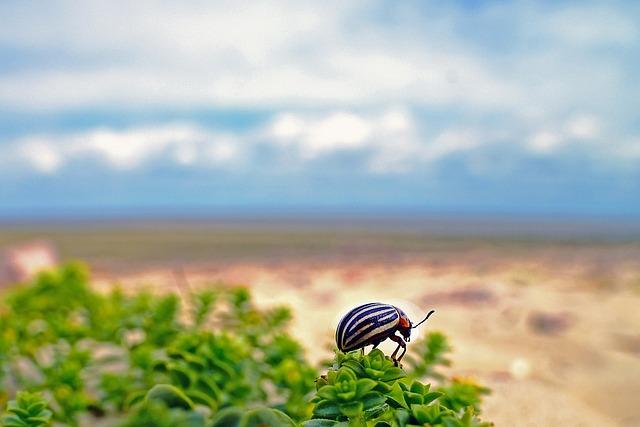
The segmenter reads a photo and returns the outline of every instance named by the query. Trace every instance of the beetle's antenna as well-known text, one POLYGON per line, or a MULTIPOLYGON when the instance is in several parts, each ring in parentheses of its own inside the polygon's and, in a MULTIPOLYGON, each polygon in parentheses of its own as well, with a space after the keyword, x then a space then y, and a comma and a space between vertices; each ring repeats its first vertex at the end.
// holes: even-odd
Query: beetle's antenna
POLYGON ((421 321, 417 324, 411 327, 411 329, 417 328, 420 324, 424 323, 434 312, 435 314, 435 310, 431 310, 422 321, 421 321))

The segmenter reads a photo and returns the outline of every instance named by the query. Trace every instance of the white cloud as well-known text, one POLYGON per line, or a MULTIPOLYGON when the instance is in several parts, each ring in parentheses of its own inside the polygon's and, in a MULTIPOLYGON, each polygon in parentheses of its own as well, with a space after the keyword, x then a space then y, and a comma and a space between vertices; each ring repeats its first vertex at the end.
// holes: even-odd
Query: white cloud
MULTIPOLYGON (((187 122, 119 129, 101 127, 80 132, 53 134, 30 135, 0 146, 0 157, 5 165, 14 165, 44 174, 55 174, 66 167, 92 168, 98 165, 117 171, 138 170, 145 167, 161 169, 172 165, 187 169, 223 169, 229 172, 236 171, 287 172, 287 168, 305 170, 314 168, 317 160, 346 153, 353 171, 375 174, 409 174, 420 170, 424 172, 449 156, 461 156, 468 168, 479 174, 495 173, 494 164, 481 154, 486 147, 523 142, 525 150, 536 155, 552 156, 563 147, 576 145, 605 169, 615 168, 616 164, 623 163, 629 167, 638 162, 638 137, 622 139, 615 144, 602 145, 600 118, 580 113, 564 122, 533 129, 528 137, 522 138, 527 132, 518 127, 441 125, 419 121, 405 108, 397 107, 375 112, 360 112, 341 110, 305 114, 289 112, 274 115, 272 119, 251 129, 233 132, 210 128, 187 122), (278 162, 264 161, 265 147, 270 147, 271 155, 279 156, 278 162)), ((515 150, 502 161, 502 169, 508 169, 506 162, 517 162, 515 150)))
POLYGON ((306 124, 304 119, 293 113, 283 113, 274 119, 270 127, 270 133, 274 138, 275 142, 279 144, 288 145, 292 143, 304 133, 306 124))
POLYGON ((363 147, 369 141, 373 128, 370 122, 354 114, 342 112, 334 113, 314 123, 309 123, 305 132, 301 140, 305 146, 305 156, 314 157, 319 154, 339 150, 346 150, 363 147))
POLYGON ((349 152, 359 154, 363 170, 378 173, 398 173, 410 171, 416 162, 464 149, 468 145, 441 137, 435 140, 437 147, 423 143, 425 129, 418 129, 411 114, 405 108, 392 108, 376 113, 358 113, 347 111, 330 111, 323 114, 280 113, 262 127, 240 132, 223 132, 190 123, 180 123, 119 129, 101 127, 80 132, 35 135, 20 138, 0 149, 0 155, 14 164, 22 162, 36 171, 52 174, 81 159, 83 167, 92 167, 96 162, 116 171, 134 170, 141 167, 171 164, 187 168, 225 167, 243 164, 256 168, 257 154, 260 144, 269 144, 291 162, 305 163, 332 154, 349 152))
POLYGON ((595 117, 587 115, 580 115, 572 118, 566 123, 566 133, 571 137, 579 139, 593 139, 599 136, 601 125, 599 120, 595 117))
POLYGON ((206 155, 207 159, 212 163, 216 165, 222 165, 232 163, 239 159, 240 151, 239 146, 241 144, 238 139, 227 136, 213 144, 209 144, 206 155))
POLYGON ((529 140, 528 144, 528 148, 534 152, 540 154, 548 154, 554 151, 563 141, 563 136, 557 132, 552 131, 548 130, 542 130, 535 133, 529 140))
POLYGON ((155 161, 171 161, 178 165, 187 166, 194 165, 203 167, 235 165, 239 160, 241 139, 190 124, 176 123, 168 125, 141 127, 122 130, 102 128, 67 134, 38 135, 21 138, 6 146, 2 154, 15 162, 23 161, 38 172, 50 174, 57 172, 70 162, 81 159, 88 160, 94 159, 115 170, 132 170, 155 161))
POLYGON ((267 142, 287 152, 289 159, 297 157, 300 161, 309 161, 325 155, 342 152, 359 152, 363 162, 364 169, 375 174, 390 174, 409 173, 419 166, 427 166, 448 156, 470 151, 490 142, 492 134, 478 129, 458 127, 445 128, 431 136, 423 123, 418 127, 412 114, 402 108, 392 108, 376 114, 357 114, 343 111, 331 112, 321 116, 286 113, 277 116, 268 124, 264 133, 267 142))
POLYGON ((391 109, 384 113, 380 119, 380 124, 381 128, 388 132, 409 132, 413 130, 414 125, 409 113, 405 110, 400 108, 395 109, 391 109))
POLYGON ((405 140, 413 131, 413 120, 406 111, 399 109, 391 109, 381 114, 365 115, 342 111, 331 112, 321 115, 305 115, 290 113, 284 113, 276 116, 268 126, 265 133, 269 142, 277 146, 295 148, 302 159, 312 159, 327 154, 343 151, 364 150, 362 149, 377 150, 395 144, 399 141, 405 140))
POLYGON ((189 143, 184 143, 176 145, 173 155, 175 160, 178 164, 186 166, 191 165, 196 161, 198 153, 195 144, 189 143))
MULTIPOLYGON (((400 110, 384 116, 353 112, 383 111, 393 105, 409 105, 435 112, 458 130, 476 128, 483 134, 493 130, 488 119, 499 117, 507 133, 526 120, 526 131, 512 139, 533 152, 552 154, 569 139, 593 140, 612 137, 600 123, 633 121, 633 109, 640 95, 634 56, 640 41, 638 26, 631 18, 639 7, 600 4, 546 5, 535 3, 493 3, 469 10, 455 5, 395 4, 380 17, 380 10, 369 2, 323 2, 292 1, 225 3, 205 2, 105 1, 79 2, 54 0, 35 9, 24 2, 0 2, 0 16, 6 17, 0 27, 0 43, 19 53, 19 65, 0 72, 0 109, 59 112, 68 109, 159 109, 240 108, 290 112, 279 116, 270 131, 277 144, 295 146, 309 159, 340 150, 372 149, 378 155, 371 162, 373 170, 406 170, 416 155, 437 159, 455 150, 468 150, 475 137, 443 135, 437 144, 428 143, 434 138, 416 139, 415 122, 405 120, 411 114, 400 110), (581 110, 592 112, 597 119, 577 116, 566 124, 557 124, 557 119, 581 110), (395 149, 385 146, 384 139, 395 140, 395 149), (475 34, 461 28, 478 28, 475 34), (420 142, 429 146, 422 152, 420 142)), ((168 155, 177 164, 189 166, 230 156, 243 157, 242 151, 219 148, 204 150, 202 143, 173 142, 170 135, 136 135, 105 129, 103 134, 81 135, 89 140, 78 143, 78 156, 92 152, 116 168, 133 168, 151 156, 168 155)), ((72 155, 70 147, 60 154, 54 149, 38 161, 40 170, 56 171, 72 155)))
POLYGON ((24 158, 28 164, 34 168, 38 172, 46 174, 51 174, 56 172, 62 165, 63 159, 59 152, 45 138, 38 138, 37 137, 24 139, 18 149, 19 155, 17 156, 24 158))
MULTIPOLYGON (((310 2, 244 2, 233 7, 218 3, 96 2, 53 1, 39 14, 20 6, 5 6, 2 16, 11 16, 0 30, 0 42, 21 51, 50 51, 70 61, 7 72, 0 77, 0 105, 29 110, 125 105, 144 107, 149 105, 200 106, 330 106, 412 101, 436 105, 451 103, 466 105, 500 106, 513 105, 519 96, 517 87, 493 73, 483 57, 454 46, 456 42, 434 45, 405 40, 381 22, 361 19, 368 3, 335 1, 321 4, 310 2), (457 77, 453 83, 450 77, 453 72, 457 77), (358 31, 352 24, 359 22, 358 31)), ((427 25, 416 28, 424 40, 430 37, 427 25)))
POLYGON ((551 155, 561 148, 575 144, 588 145, 601 140, 602 132, 602 121, 596 116, 585 114, 576 114, 565 121, 555 126, 550 126, 546 125, 534 131, 527 141, 526 147, 532 152, 536 154, 551 155))

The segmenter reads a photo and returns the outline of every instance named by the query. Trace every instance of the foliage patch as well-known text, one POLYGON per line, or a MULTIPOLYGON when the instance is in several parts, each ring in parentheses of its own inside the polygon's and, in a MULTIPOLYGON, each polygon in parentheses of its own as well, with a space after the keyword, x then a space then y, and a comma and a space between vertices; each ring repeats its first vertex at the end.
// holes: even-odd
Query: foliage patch
POLYGON ((5 408, 0 425, 10 427, 66 425, 169 426, 201 427, 222 426, 329 426, 337 425, 368 426, 399 426, 425 425, 451 427, 488 426, 478 420, 482 395, 489 390, 467 380, 447 378, 440 369, 450 364, 446 355, 450 347, 444 334, 432 333, 414 345, 405 369, 397 367, 378 349, 364 355, 358 351, 345 354, 337 352, 329 370, 323 376, 306 360, 303 348, 286 330, 292 314, 285 306, 259 310, 247 289, 218 286, 190 295, 189 310, 182 308, 180 298, 173 294, 155 295, 146 292, 126 293, 116 289, 104 295, 91 289, 86 269, 81 264, 70 264, 56 271, 42 274, 32 283, 20 286, 7 293, 0 307, 0 405, 5 408))

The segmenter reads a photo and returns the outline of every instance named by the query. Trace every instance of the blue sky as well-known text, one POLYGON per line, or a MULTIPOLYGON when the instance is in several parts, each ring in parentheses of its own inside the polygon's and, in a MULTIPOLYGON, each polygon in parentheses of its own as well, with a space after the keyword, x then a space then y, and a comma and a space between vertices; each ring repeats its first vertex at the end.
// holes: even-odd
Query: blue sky
POLYGON ((266 2, 63 1, 33 2, 12 0, 0 2, 0 216, 77 215, 116 212, 177 214, 229 211, 259 212, 276 210, 398 212, 411 211, 640 216, 640 2, 523 2, 471 1, 467 2, 303 1, 266 2))

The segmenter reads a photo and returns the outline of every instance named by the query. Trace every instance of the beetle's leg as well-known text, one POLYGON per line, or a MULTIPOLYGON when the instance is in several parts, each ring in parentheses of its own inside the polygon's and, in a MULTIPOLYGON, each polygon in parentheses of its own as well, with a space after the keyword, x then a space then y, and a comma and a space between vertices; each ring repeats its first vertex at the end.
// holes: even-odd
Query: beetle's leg
POLYGON ((398 366, 398 364, 400 360, 404 355, 406 351, 406 345, 402 338, 396 335, 392 335, 388 337, 395 342, 398 343, 398 346, 394 352, 392 353, 391 358, 394 362, 395 366, 398 366), (398 351, 402 346, 403 350, 403 351, 400 357, 397 360, 395 357, 398 351))
POLYGON ((361 355, 364 356, 364 347, 365 346, 361 347, 361 355))
POLYGON ((403 350, 400 356, 398 357, 397 361, 399 364, 405 354, 407 350, 407 346, 405 346, 407 345, 403 346, 403 350))
POLYGON ((397 365, 397 362, 395 357, 398 351, 401 347, 399 344, 394 351, 390 356, 394 363, 395 364, 397 365))

